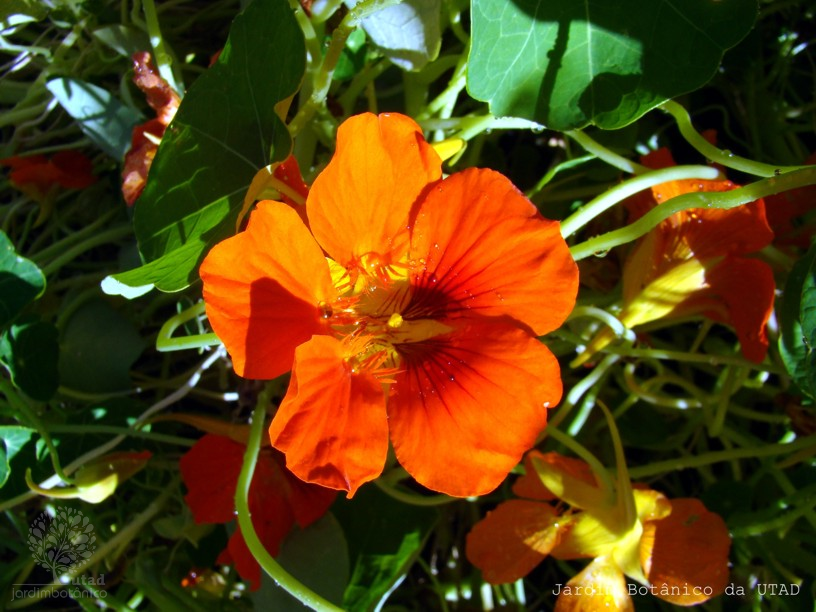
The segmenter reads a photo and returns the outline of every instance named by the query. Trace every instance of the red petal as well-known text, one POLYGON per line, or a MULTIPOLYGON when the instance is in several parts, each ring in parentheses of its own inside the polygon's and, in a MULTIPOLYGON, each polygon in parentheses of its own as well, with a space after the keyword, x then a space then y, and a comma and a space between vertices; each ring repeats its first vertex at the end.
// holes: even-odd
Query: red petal
POLYGON ((388 430, 382 385, 372 374, 365 372, 354 373, 344 359, 343 344, 327 336, 316 336, 297 348, 293 373, 287 394, 272 422, 269 431, 272 445, 286 454, 287 467, 301 479, 334 489, 347 490, 350 498, 360 485, 377 477, 382 472, 388 449, 388 430))
POLYGON ((437 181, 441 176, 441 161, 433 149, 426 143, 419 127, 410 118, 397 114, 374 115, 367 113, 347 119, 338 130, 336 151, 331 161, 314 182, 307 203, 308 218, 315 237, 332 258, 345 266, 369 252, 384 256, 394 253, 394 262, 402 255, 408 244, 396 245, 401 235, 405 240, 411 208, 430 183, 437 181))
POLYGON ((471 496, 484 494, 496 488, 535 441, 537 434, 546 426, 547 406, 553 406, 560 400, 562 388, 558 363, 546 347, 524 330, 497 321, 472 320, 455 332, 416 344, 402 344, 397 347, 403 358, 404 371, 396 376, 388 406, 392 440, 398 460, 416 480, 428 488, 456 496, 471 496))
POLYGON ((411 308, 425 318, 439 319, 477 314, 489 316, 509 315, 528 325, 540 336, 559 327, 574 306, 578 283, 577 268, 561 235, 558 223, 544 219, 533 205, 502 175, 489 170, 469 169, 450 176, 431 190, 421 205, 415 221, 411 241, 410 259, 425 263, 422 272, 415 275, 412 283, 415 287, 411 308))
POLYGON ((720 262, 707 270, 705 276, 707 287, 675 309, 672 315, 681 317, 699 312, 716 321, 732 326, 737 334, 744 357, 756 363, 762 362, 766 356, 768 345, 766 326, 774 307, 775 283, 772 270, 769 265, 759 260, 739 257, 727 257, 720 262))
POLYGON ((319 306, 320 302, 332 302, 334 291, 324 255, 294 210, 285 204, 274 202, 260 202, 251 216, 246 231, 217 244, 206 257, 200 268, 200 274, 204 284, 203 295, 210 324, 230 353, 237 374, 249 378, 271 379, 291 369, 295 347, 325 330, 319 306))
POLYGON ((225 523, 234 519, 234 500, 237 481, 242 466, 245 447, 225 437, 211 434, 207 434, 200 439, 180 458, 180 469, 182 478, 188 490, 185 500, 197 523, 225 523))
POLYGON ((148 104, 157 112, 158 119, 166 126, 172 121, 180 103, 180 97, 172 88, 159 74, 152 61, 151 55, 147 52, 138 52, 132 55, 134 72, 133 81, 146 95, 148 104))
POLYGON ((688 606, 700 603, 724 591, 729 579, 728 560, 731 541, 727 527, 720 516, 707 510, 700 500, 689 498, 671 500, 671 514, 663 519, 646 523, 640 546, 641 563, 656 595, 662 599, 680 605, 688 606))
POLYGON ((468 560, 482 571, 485 580, 493 584, 509 583, 524 577, 546 557, 557 541, 558 531, 556 523, 558 516, 554 508, 548 504, 522 500, 511 500, 501 504, 473 527, 467 537, 466 546, 466 553, 468 560))

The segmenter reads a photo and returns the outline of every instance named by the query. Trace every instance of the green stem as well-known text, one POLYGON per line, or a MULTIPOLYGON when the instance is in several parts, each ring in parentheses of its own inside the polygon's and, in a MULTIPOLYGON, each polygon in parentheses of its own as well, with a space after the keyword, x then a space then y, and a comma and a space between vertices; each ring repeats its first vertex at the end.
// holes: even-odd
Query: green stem
POLYGON ((112 242, 127 236, 132 235, 133 229, 130 225, 125 226, 115 227, 91 237, 87 240, 68 249, 52 260, 49 264, 42 267, 43 273, 48 276, 58 271, 62 266, 71 261, 84 252, 94 247, 112 242))
POLYGON ((566 238, 573 234, 585 225, 616 204, 641 191, 660 184, 674 181, 691 179, 714 180, 721 177, 720 172, 715 168, 708 166, 674 166, 667 168, 653 170, 639 175, 611 188, 589 202, 561 223, 561 235, 566 238))
POLYGON ((398 488, 387 479, 382 477, 372 481, 378 488, 391 497, 396 500, 410 505, 426 507, 444 505, 456 501, 456 498, 450 497, 446 495, 425 496, 407 492, 398 488))
POLYGON ((716 451, 700 455, 680 457, 630 469, 630 477, 636 481, 679 470, 702 467, 717 463, 730 461, 738 459, 748 459, 788 454, 805 449, 816 449, 816 434, 792 442, 759 447, 739 448, 722 451, 716 451))
MULTIPOLYGON (((93 555, 83 564, 75 565, 61 576, 68 583, 89 567, 101 561, 118 548, 120 549, 143 531, 145 527, 161 510, 170 497, 178 492, 178 478, 163 489, 162 493, 131 521, 127 526, 120 530, 109 540, 97 548, 93 555)), ((61 582, 55 581, 39 590, 32 596, 12 602, 8 605, 8 609, 17 609, 26 607, 68 585, 61 582)), ((115 565, 111 561, 111 566, 115 565)))
POLYGON ((364 18, 384 8, 397 4, 398 0, 363 0, 345 16, 340 25, 333 31, 331 40, 319 70, 314 74, 314 87, 311 95, 289 124, 289 130, 292 137, 296 136, 305 126, 319 108, 324 104, 328 94, 335 68, 349 36, 364 18))
POLYGON ((242 535, 247 546, 264 571, 289 593, 303 604, 317 611, 340 611, 341 609, 310 590, 287 572, 268 552, 258 537, 252 522, 248 501, 249 490, 261 444, 262 435, 266 428, 265 418, 268 395, 265 390, 260 395, 252 416, 252 424, 242 467, 236 488, 235 501, 238 522, 242 535))
POLYGON ((181 82, 176 79, 172 67, 173 60, 165 45, 159 24, 156 8, 153 0, 142 0, 142 4, 145 16, 147 30, 153 50, 157 68, 161 77, 174 88, 176 92, 183 96, 184 90, 181 82))
POLYGON ((609 500, 614 499, 614 493, 615 489, 613 481, 607 469, 592 453, 579 443, 572 437, 549 425, 546 430, 546 435, 570 450, 586 462, 590 466, 606 496, 609 500))
POLYGON ((16 389, 8 382, 4 379, 0 377, 0 390, 6 397, 9 403, 22 417, 24 421, 33 425, 47 447, 55 473, 61 481, 68 484, 72 484, 72 482, 63 469, 60 462, 56 447, 53 443, 48 430, 36 414, 18 394, 16 389))
MULTIPOLYGON (((223 356, 223 349, 216 349, 202 361, 185 383, 178 389, 153 405, 141 414, 131 426, 132 429, 136 430, 143 426, 152 416, 183 398, 197 385, 203 373, 218 359, 223 356)), ((110 451, 128 437, 123 433, 78 457, 64 468, 64 473, 69 475, 90 461, 110 451)), ((6 510, 35 497, 36 493, 28 492, 11 499, 0 502, 0 513, 6 510)), ((58 475, 49 478, 38 484, 41 488, 48 489, 58 485, 61 480, 58 475)))
POLYGON ((199 302, 168 319, 159 331, 156 342, 156 349, 161 352, 165 352, 206 347, 220 344, 221 342, 217 335, 213 333, 188 336, 173 339, 172 335, 179 326, 203 314, 205 310, 205 302, 199 302))
POLYGON ((750 160, 720 149, 710 143, 693 128, 688 112, 678 103, 670 100, 662 104, 660 108, 672 115, 676 122, 682 136, 699 152, 712 162, 733 169, 758 176, 767 177, 772 177, 802 169, 802 166, 776 166, 750 160))
POLYGON ((643 174, 649 172, 650 168, 634 162, 615 153, 580 130, 565 132, 565 135, 574 140, 588 152, 610 165, 630 174, 643 174))
POLYGON ((571 248, 572 257, 577 261, 598 253, 604 253, 613 248, 632 241, 644 235, 664 220, 681 211, 697 208, 708 208, 729 209, 749 203, 761 198, 805 186, 816 184, 816 167, 811 166, 769 178, 763 179, 747 186, 724 192, 698 192, 684 194, 671 199, 654 208, 633 223, 624 227, 590 239, 571 248))

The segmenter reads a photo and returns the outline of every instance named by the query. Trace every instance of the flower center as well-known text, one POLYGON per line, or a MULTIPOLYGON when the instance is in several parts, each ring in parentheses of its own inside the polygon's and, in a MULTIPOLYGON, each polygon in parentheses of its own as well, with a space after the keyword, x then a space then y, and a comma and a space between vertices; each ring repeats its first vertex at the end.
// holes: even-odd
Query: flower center
POLYGON ((396 347, 401 344, 418 343, 452 331, 451 327, 431 318, 405 318, 404 314, 410 311, 414 289, 411 285, 411 273, 415 264, 408 261, 393 262, 377 254, 366 254, 346 269, 332 259, 327 259, 338 296, 331 304, 322 301, 318 306, 320 316, 327 321, 333 335, 345 345, 346 360, 352 372, 372 372, 380 378, 389 377, 399 370, 401 359, 396 347))

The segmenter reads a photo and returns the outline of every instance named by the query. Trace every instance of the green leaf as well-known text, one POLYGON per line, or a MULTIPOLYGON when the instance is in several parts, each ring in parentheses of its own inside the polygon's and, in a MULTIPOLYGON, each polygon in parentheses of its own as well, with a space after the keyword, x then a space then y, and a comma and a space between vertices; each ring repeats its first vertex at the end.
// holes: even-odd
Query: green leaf
POLYGON ((527 118, 557 130, 572 130, 592 123, 607 130, 625 126, 664 101, 700 87, 714 75, 725 50, 735 45, 750 31, 757 14, 756 0, 693 0, 644 2, 640 0, 512 0, 472 0, 472 43, 469 60, 467 89, 474 98, 488 102, 493 115, 527 118))
POLYGON ((134 53, 151 48, 148 36, 142 31, 135 28, 129 27, 119 24, 114 24, 101 27, 94 30, 92 34, 96 39, 102 42, 121 55, 127 58, 131 58, 134 53))
MULTIPOLYGON (((284 569, 300 582, 325 599, 339 605, 342 600, 349 573, 348 548, 342 528, 330 512, 316 522, 303 529, 293 528, 282 543, 276 559, 284 569)), ((263 572, 261 588, 251 595, 255 610, 284 610, 291 612, 310 609, 291 596, 279 586, 267 575, 263 572)))
POLYGON ((59 384, 58 363, 59 353, 58 332, 53 324, 35 320, 29 320, 12 325, 0 339, 0 360, 10 372, 13 383, 31 398, 40 401, 47 401, 55 394, 59 384))
POLYGON ((4 328, 30 303, 39 297, 44 291, 46 281, 44 275, 35 264, 17 254, 12 243, 4 232, 0 231, 0 329, 4 328))
POLYGON ((48 9, 43 2, 36 0, 4 0, 0 5, 0 25, 4 31, 11 27, 34 21, 40 21, 47 15, 48 9))
POLYGON ((816 340, 816 290, 816 244, 793 266, 786 283, 778 312, 780 324, 779 350, 784 364, 794 381, 801 391, 812 398, 816 399, 816 366, 813 347, 816 340))
POLYGON ((62 384, 76 390, 92 393, 103 393, 127 390, 132 386, 129 373, 132 365, 144 349, 146 343, 136 330, 131 322, 106 302, 100 299, 93 299, 84 303, 67 322, 63 334, 59 366, 62 384))
POLYGON ((305 69, 305 47, 302 33, 287 2, 283 0, 256 0, 232 23, 229 38, 217 63, 194 82, 185 96, 175 117, 165 134, 153 163, 145 189, 135 206, 134 223, 142 257, 149 263, 164 258, 168 265, 157 279, 154 270, 143 270, 145 277, 117 279, 133 286, 153 284, 163 291, 181 290, 195 280, 199 263, 210 247, 233 233, 244 195, 256 173, 271 162, 284 159, 289 153, 291 141, 286 127, 276 114, 275 104, 296 92, 305 69), (183 256, 176 252, 184 248, 183 256))
POLYGON ((344 528, 350 549, 352 575, 343 599, 343 609, 359 611, 375 609, 405 575, 416 557, 437 519, 439 513, 433 508, 407 505, 396 501, 374 487, 364 487, 350 500, 343 500, 331 509, 344 528))
POLYGON ((4 442, 0 447, 0 489, 6 482, 10 474, 10 462, 23 446, 28 442, 35 430, 27 427, 17 426, 0 426, 0 438, 4 442))
POLYGON ((47 87, 67 113, 76 120, 84 133, 101 149, 116 160, 123 160, 130 146, 133 127, 143 118, 136 110, 124 105, 108 91, 90 83, 70 78, 57 78, 48 82, 47 87))
MULTIPOLYGON (((397 4, 383 8, 362 20, 361 24, 373 44, 389 59, 396 65, 406 70, 420 70, 438 55, 441 43, 440 19, 441 5, 440 0, 403 0, 397 4)), ((352 0, 347 0, 346 4, 350 8, 359 3, 352 0)))

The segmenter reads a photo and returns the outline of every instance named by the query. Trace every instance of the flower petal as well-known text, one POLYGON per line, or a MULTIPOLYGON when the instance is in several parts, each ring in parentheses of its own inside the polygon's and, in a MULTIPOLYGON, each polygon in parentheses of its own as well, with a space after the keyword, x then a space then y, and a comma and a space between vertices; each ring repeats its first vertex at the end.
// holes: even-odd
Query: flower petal
POLYGON ((493 584, 509 583, 524 577, 547 556, 557 540, 558 530, 556 523, 558 516, 554 508, 550 504, 521 500, 510 500, 501 504, 475 525, 468 535, 466 542, 466 553, 468 560, 482 571, 485 580, 493 584))
POLYGON ((225 523, 234 519, 234 501, 236 485, 243 461, 245 446, 226 437, 213 434, 206 434, 195 443, 181 458, 179 464, 182 478, 188 490, 185 500, 197 523, 225 523))
POLYGON ((485 321, 474 319, 449 334, 413 344, 400 344, 397 348, 403 360, 403 371, 396 375, 388 406, 392 442, 399 461, 416 480, 428 488, 455 496, 470 496, 483 494, 495 489, 535 441, 537 434, 545 427, 548 407, 560 401, 562 386, 558 363, 548 349, 526 331, 495 320, 485 321))
MULTIPOLYGON (((768 345, 766 326, 774 307, 775 283, 772 268, 763 261, 739 257, 727 257, 721 262, 706 272, 706 280, 710 288, 705 296, 706 316, 716 321, 732 326, 737 334, 743 355, 748 359, 756 363, 762 362, 766 356, 768 345)), ((688 305, 681 308, 695 308, 694 300, 688 305)))
POLYGON ((491 170, 468 169, 447 178, 432 189, 419 208, 412 233, 410 259, 425 263, 413 280, 414 290, 412 309, 420 310, 425 302, 430 310, 435 310, 434 303, 444 307, 444 312, 430 312, 423 315, 428 318, 462 317, 476 314, 490 316, 509 315, 530 326, 538 336, 559 327, 574 306, 578 283, 577 268, 561 235, 558 223, 544 219, 530 201, 505 177, 491 170), (442 293, 446 300, 434 300, 433 296, 442 293))
POLYGON ((204 284, 203 295, 210 324, 231 355, 236 373, 247 378, 271 379, 291 369, 295 348, 315 334, 326 333, 319 304, 333 300, 334 291, 325 257, 294 210, 285 204, 268 201, 258 204, 245 231, 216 245, 208 254, 200 268, 200 274, 204 284))
POLYGON ((555 608, 555 612, 595 612, 599 610, 608 610, 612 612, 633 612, 634 608, 624 576, 611 559, 607 557, 599 557, 591 562, 587 567, 569 581, 558 597, 555 608))
POLYGON ((388 449, 388 428, 382 384, 370 373, 365 371, 354 373, 344 359, 343 344, 327 336, 316 336, 296 349, 295 363, 289 388, 269 429, 272 445, 285 453, 288 468, 301 479, 334 489, 347 490, 350 498, 360 485, 377 477, 382 472, 388 449))
POLYGON ((367 113, 347 119, 338 129, 336 152, 328 165, 315 180, 307 201, 307 210, 310 226, 317 240, 331 257, 344 266, 368 253, 401 255, 396 240, 401 234, 405 236, 411 208, 427 187, 441 177, 441 162, 437 154, 426 142, 418 125, 410 118, 397 114, 375 115, 367 113))
POLYGON ((662 599, 680 605, 692 605, 700 603, 724 591, 729 579, 728 559, 731 542, 727 526, 720 516, 707 510, 699 500, 691 498, 671 499, 672 512, 667 518, 645 524, 640 549, 641 561, 645 573, 652 585, 652 592, 662 599))

